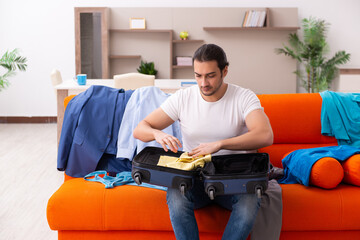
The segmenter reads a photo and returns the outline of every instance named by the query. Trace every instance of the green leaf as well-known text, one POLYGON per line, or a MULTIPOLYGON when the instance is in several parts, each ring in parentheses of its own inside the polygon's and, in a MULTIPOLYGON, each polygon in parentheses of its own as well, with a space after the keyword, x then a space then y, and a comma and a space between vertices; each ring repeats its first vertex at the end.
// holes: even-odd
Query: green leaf
POLYGON ((154 62, 148 62, 150 63, 142 61, 141 60, 141 64, 140 65, 138 69, 137 67, 137 70, 139 73, 151 75, 155 75, 157 74, 157 70, 155 68, 154 62))
POLYGON ((15 49, 11 51, 6 51, 0 59, 0 66, 1 66, 7 70, 8 71, 4 74, 0 76, 0 91, 8 87, 9 83, 8 78, 13 76, 17 73, 14 71, 18 70, 22 71, 26 71, 27 67, 26 61, 27 63, 27 61, 26 57, 23 57, 19 55, 19 49, 15 49))
POLYGON ((10 84, 8 80, 8 78, 15 75, 15 72, 13 71, 9 71, 7 72, 3 75, 0 75, 0 91, 8 87, 10 84))
POLYGON ((26 58, 18 55, 18 49, 14 49, 14 50, 10 52, 8 51, 4 54, 0 60, 0 65, 4 67, 9 70, 16 71, 14 70, 18 69, 22 71, 25 71, 27 67, 27 63, 26 65, 27 60, 26 58))

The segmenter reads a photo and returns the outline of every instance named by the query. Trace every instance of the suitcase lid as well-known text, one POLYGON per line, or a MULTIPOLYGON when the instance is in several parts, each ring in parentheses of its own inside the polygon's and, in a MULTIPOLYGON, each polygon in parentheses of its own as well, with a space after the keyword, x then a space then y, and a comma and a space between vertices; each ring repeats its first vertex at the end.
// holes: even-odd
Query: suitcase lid
POLYGON ((248 153, 244 154, 240 154, 226 155, 216 156, 212 157, 212 161, 206 164, 202 170, 204 175, 246 175, 253 176, 261 174, 268 174, 269 170, 269 157, 267 153, 248 153))

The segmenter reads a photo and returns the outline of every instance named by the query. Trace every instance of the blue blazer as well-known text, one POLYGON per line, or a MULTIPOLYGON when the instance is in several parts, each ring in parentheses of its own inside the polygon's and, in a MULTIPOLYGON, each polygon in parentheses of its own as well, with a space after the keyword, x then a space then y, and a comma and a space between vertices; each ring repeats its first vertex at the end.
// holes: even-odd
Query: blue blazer
POLYGON ((91 86, 89 89, 74 97, 69 103, 66 109, 61 134, 58 151, 57 168, 61 171, 65 171, 67 175, 74 177, 83 177, 89 173, 95 171, 99 161, 104 153, 116 155, 118 133, 126 104, 134 90, 125 91, 122 89, 118 89, 101 86, 91 86))

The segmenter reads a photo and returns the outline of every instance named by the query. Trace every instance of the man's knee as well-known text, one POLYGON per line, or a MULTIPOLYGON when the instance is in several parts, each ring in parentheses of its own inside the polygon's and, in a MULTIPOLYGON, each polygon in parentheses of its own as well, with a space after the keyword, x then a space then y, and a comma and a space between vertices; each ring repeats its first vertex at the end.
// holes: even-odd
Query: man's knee
POLYGON ((193 204, 191 200, 190 199, 189 192, 186 193, 185 196, 181 194, 179 190, 178 189, 170 188, 167 191, 167 195, 166 197, 168 206, 175 211, 177 210, 180 211, 184 209, 185 208, 193 208, 193 204))
POLYGON ((239 194, 233 196, 233 210, 241 212, 240 214, 253 215, 255 215, 255 217, 260 206, 261 199, 260 199, 254 194, 239 194))

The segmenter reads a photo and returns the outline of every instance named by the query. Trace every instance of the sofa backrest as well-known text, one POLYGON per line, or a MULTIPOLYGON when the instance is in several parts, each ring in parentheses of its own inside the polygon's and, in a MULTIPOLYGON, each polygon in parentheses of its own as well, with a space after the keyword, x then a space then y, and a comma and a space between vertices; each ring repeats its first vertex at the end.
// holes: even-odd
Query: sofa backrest
POLYGON ((330 145, 337 145, 335 138, 321 135, 321 111, 322 99, 319 93, 298 93, 296 94, 272 94, 258 95, 265 112, 269 118, 274 134, 274 143, 272 146, 259 150, 262 152, 268 152, 272 163, 279 166, 283 155, 290 151, 301 148, 306 148, 330 145))
MULTIPOLYGON (((306 148, 326 146, 337 145, 336 138, 321 135, 321 111, 322 99, 319 93, 298 93, 296 94, 270 94, 258 95, 265 112, 269 118, 274 134, 274 145, 258 150, 261 152, 267 152, 270 156, 270 160, 276 167, 281 167, 281 160, 285 154, 297 149, 306 148)), ((65 98, 64 104, 66 108, 67 103, 76 95, 72 95, 65 98)))

